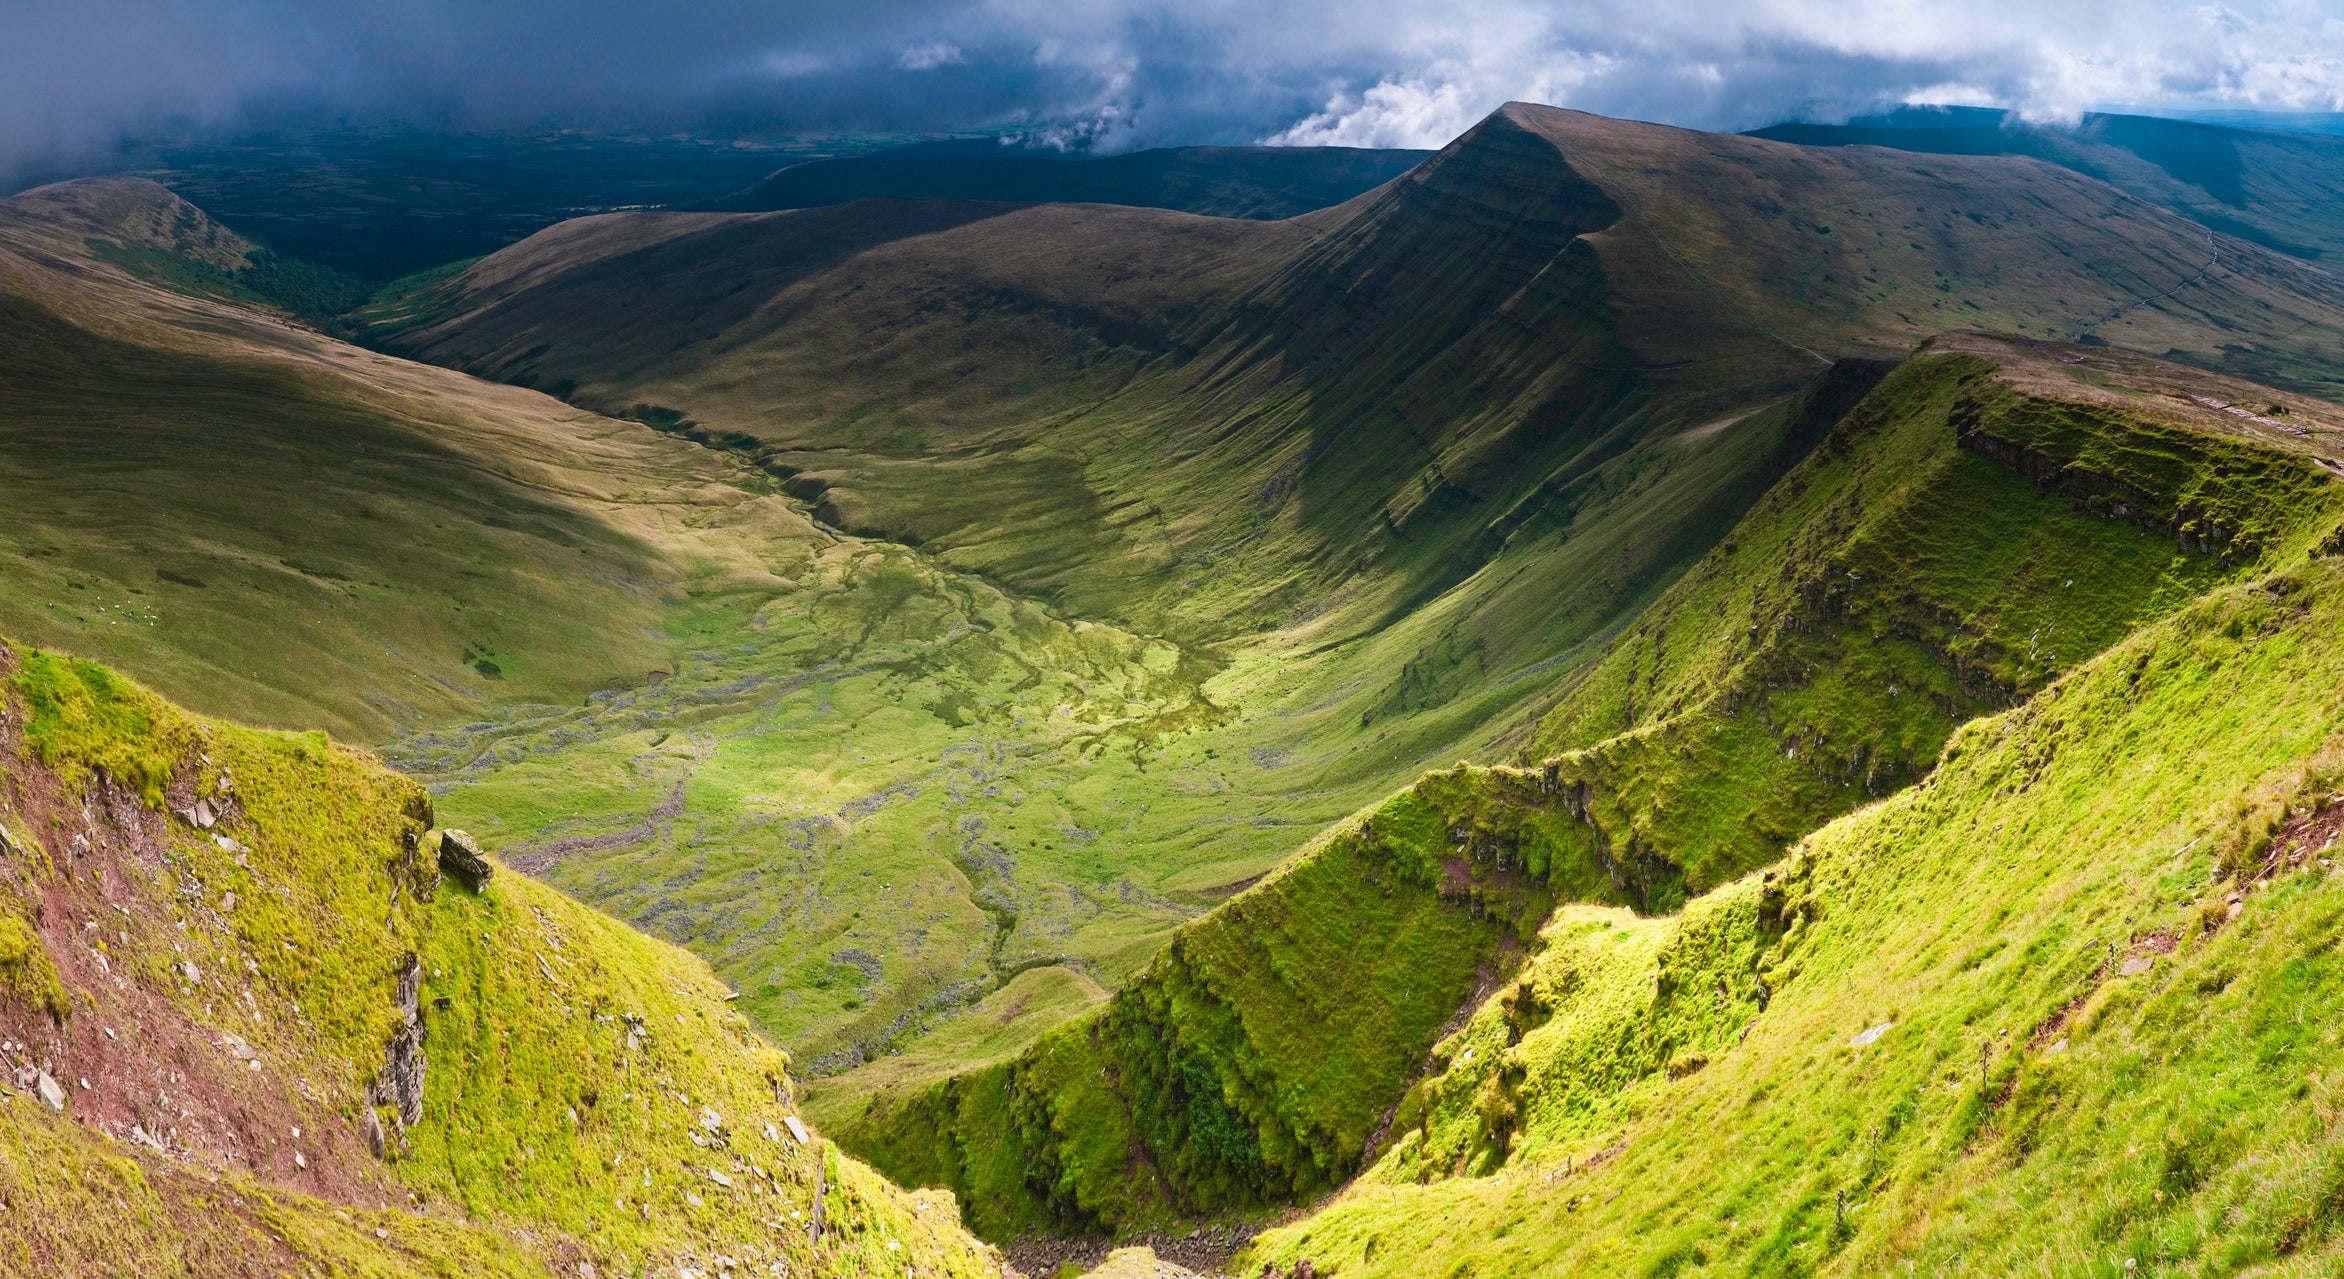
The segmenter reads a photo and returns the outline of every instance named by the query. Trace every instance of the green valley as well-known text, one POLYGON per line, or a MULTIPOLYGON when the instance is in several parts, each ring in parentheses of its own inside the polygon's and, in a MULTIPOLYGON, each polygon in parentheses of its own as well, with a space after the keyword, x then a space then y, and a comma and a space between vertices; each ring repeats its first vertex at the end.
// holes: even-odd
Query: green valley
MULTIPOLYGON (((567 224, 474 266, 373 324, 378 341, 644 420, 760 468, 829 527, 909 544, 939 573, 976 573, 1061 615, 1155 639, 1193 691, 1120 711, 1133 752, 943 726, 961 703, 935 672, 857 675, 872 690, 841 699, 822 676, 790 692, 799 740, 856 744, 769 790, 777 760, 749 745, 648 744, 659 716, 565 712, 544 722, 564 739, 627 727, 581 772, 564 752, 486 751, 445 798, 517 843, 565 847, 554 879, 715 958, 781 1030, 827 1063, 915 1045, 916 1034, 1038 959, 1072 969, 1037 1024, 1138 969, 1176 923, 1279 862, 1305 834, 1453 759, 1522 749, 1534 718, 1662 585, 1684 570, 1879 377, 1918 301, 1900 302, 1866 282, 1918 274, 1891 210, 1847 204, 1833 233, 1765 212, 1798 190, 1938 191, 1933 249, 1946 264, 2010 241, 2009 219, 2060 249, 2016 277, 1975 264, 1955 314, 2059 331, 2093 322, 2143 348, 2195 343, 2210 363, 2238 363, 2216 335, 2267 325, 2250 365, 2312 368, 2335 315, 2332 288, 2280 258, 2245 258, 2216 284, 2129 308, 2073 295, 2130 276, 2184 281, 2201 273, 2206 233, 2154 214, 2114 234, 2105 191, 2075 180, 2072 209, 1993 202, 1995 161, 1959 175, 1927 162, 1735 141, 1749 165, 1796 166, 1769 188, 1718 198, 1729 176, 1701 136, 1515 106, 1381 192, 1293 223, 1246 223, 1134 209, 915 202, 774 214, 625 216, 567 224), (738 795, 767 795, 756 838, 646 817, 699 784, 720 824, 738 795), (757 763, 757 777, 682 783, 698 749, 757 763), (937 736, 824 727, 830 715, 877 725, 906 709, 937 736), (825 847, 891 850, 838 880, 825 847), (1788 275, 1810 282, 1794 307, 1771 284, 1788 275), (1139 727, 1161 714, 1183 714, 1176 734, 1139 727), (751 886, 794 865, 790 891, 751 886), (876 352, 842 338, 890 333, 876 352), (737 839, 772 851, 712 854, 737 839)), ((2058 664, 1955 691, 1913 731, 1931 734, 2029 689, 2058 664)), ((1700 881, 1713 884, 1797 835, 1831 800, 1810 795, 1700 881)), ((778 652, 772 619, 753 637, 700 646, 707 682, 754 680, 749 649, 778 652)), ((1908 740, 1875 789, 1917 776, 1934 748, 1908 740)), ((2121 613, 2058 642, 2086 654, 2127 628, 2121 613)), ((785 681, 846 649, 802 638, 809 661, 764 670, 785 681)), ((951 636, 970 614, 957 604, 917 625, 951 636)), ((434 777, 458 762, 423 750, 412 757, 434 777)), ((980 1018, 1030 1006, 1005 993, 980 1018)), ((1547 745, 1584 745, 1558 720, 1547 745)))
POLYGON ((0 1257, 65 1273, 729 1275, 1274 1274, 2324 1273, 2335 1261, 2328 1027, 2344 492, 2344 287, 2323 268, 2317 203, 2287 204, 2326 143, 2234 137, 2235 175, 2132 118, 1902 147, 1807 127, 1718 135, 1512 102, 1437 152, 1205 147, 1055 159, 961 141, 815 160, 740 187, 742 161, 671 143, 579 141, 561 180, 673 193, 723 177, 736 194, 467 232, 486 256, 420 259, 384 151, 267 221, 238 178, 226 212, 130 177, 64 181, 0 203, 0 961, 0 1257), (317 267, 350 200, 348 259, 427 268, 381 288, 317 267))

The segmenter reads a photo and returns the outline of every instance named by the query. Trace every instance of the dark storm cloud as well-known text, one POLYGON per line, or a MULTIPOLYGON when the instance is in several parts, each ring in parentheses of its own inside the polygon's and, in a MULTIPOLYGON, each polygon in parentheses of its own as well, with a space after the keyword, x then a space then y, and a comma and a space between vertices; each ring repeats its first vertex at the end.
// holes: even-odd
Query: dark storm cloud
POLYGON ((258 102, 412 116, 470 125, 541 123, 797 129, 1027 125, 1056 138, 1112 148, 1200 140, 1436 145, 1510 97, 1705 127, 1736 127, 1910 99, 2005 105, 2052 119, 2101 103, 2224 105, 2329 111, 2344 106, 2344 23, 2323 0, 2153 0, 2045 5, 2038 0, 1546 0, 1183 1, 881 0, 815 5, 786 0, 429 0, 332 3, 304 0, 0 0, 0 166, 105 144, 128 130, 234 124, 258 102))

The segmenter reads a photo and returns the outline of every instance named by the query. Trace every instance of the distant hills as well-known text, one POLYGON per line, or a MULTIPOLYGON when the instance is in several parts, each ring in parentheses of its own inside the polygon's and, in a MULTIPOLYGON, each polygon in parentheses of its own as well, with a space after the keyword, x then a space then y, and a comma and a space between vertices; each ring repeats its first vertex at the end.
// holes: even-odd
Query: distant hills
MULTIPOLYGON (((566 217, 609 208, 650 206, 701 199, 740 186, 803 152, 686 138, 617 137, 561 131, 533 134, 454 133, 419 127, 289 125, 238 138, 161 140, 134 145, 112 160, 116 173, 159 181, 272 252, 377 283, 455 260, 484 255, 566 217)), ((844 139, 813 154, 836 154, 871 144, 861 139, 844 139)))
POLYGON ((358 295, 317 313, 326 316, 357 305, 373 286, 418 271, 495 251, 563 219, 618 208, 664 207, 751 210, 809 207, 874 196, 1019 202, 1075 201, 1160 207, 1216 216, 1280 219, 1341 202, 1406 170, 1430 152, 1334 148, 1184 147, 1095 158, 975 139, 938 140, 896 135, 853 135, 776 143, 734 143, 693 137, 629 137, 562 131, 504 134, 451 133, 417 127, 289 125, 240 137, 153 140, 129 145, 106 163, 109 171, 162 182, 293 269, 331 272, 358 295))
POLYGON ((920 144, 869 155, 809 161, 779 170, 750 188, 692 206, 708 211, 751 212, 817 207, 870 197, 1039 203, 1060 202, 1130 205, 1233 218, 1281 219, 1340 203, 1411 168, 1433 152, 1322 147, 1179 147, 1100 157, 1052 155, 983 141, 920 144))
POLYGON ((2207 230, 2072 172, 2010 159, 1791 146, 1513 105, 1406 175, 1347 204, 1288 222, 1206 221, 1146 209, 896 200, 779 213, 626 215, 573 222, 491 257, 362 332, 392 350, 620 412, 655 404, 750 441, 845 526, 935 548, 1089 614, 1223 635, 1311 603, 1375 562, 1435 591, 1526 521, 1573 506, 1557 496, 1574 462, 1661 438, 1780 398, 1841 356, 1890 357, 1948 326, 2112 342, 2271 381, 2321 384, 2344 293, 2328 275, 2207 230), (1215 570, 1197 590, 1187 559, 1214 547, 1215 570))
POLYGON ((2344 254, 2344 137, 2122 114, 2087 113, 2073 129, 2029 124, 2002 110, 1915 107, 1832 125, 1789 123, 1756 130, 1752 136, 1816 146, 1874 146, 1934 154, 2026 156, 2080 172, 2223 232, 2293 256, 2322 261, 2344 254))

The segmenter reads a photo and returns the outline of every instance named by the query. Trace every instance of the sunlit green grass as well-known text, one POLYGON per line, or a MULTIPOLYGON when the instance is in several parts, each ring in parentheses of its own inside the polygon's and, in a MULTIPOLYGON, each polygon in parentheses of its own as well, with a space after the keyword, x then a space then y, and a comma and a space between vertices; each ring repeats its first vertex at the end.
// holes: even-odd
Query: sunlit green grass
MULTIPOLYGON (((0 1109, 0 1256, 13 1266, 55 1262, 71 1273, 234 1272, 239 1251, 285 1249, 289 1264, 372 1276, 445 1275, 460 1257, 500 1274, 575 1273, 580 1258, 620 1275, 714 1252, 752 1252, 841 1273, 897 1273, 907 1259, 955 1276, 991 1273, 993 1263, 948 1221, 827 1148, 764 1135, 795 1111, 786 1055, 754 1033, 703 963, 523 876, 501 871, 480 895, 438 877, 420 787, 320 734, 275 733, 198 720, 103 667, 24 649, 0 697, 31 739, 8 763, 20 796, 54 787, 70 802, 134 760, 155 760, 177 798, 234 794, 220 841, 175 821, 159 859, 116 848, 112 830, 70 856, 22 861, 31 832, 17 830, 0 920, 68 931, 85 906, 73 879, 115 880, 123 930, 59 1015, 164 1037, 192 1030, 195 1042, 250 1041, 254 1068, 232 1057, 188 1062, 165 1083, 235 1116, 273 1105, 312 1127, 305 1166, 263 1132, 256 1151, 223 1168, 200 1146, 184 1160, 149 1158, 76 1119, 94 1097, 83 1084, 74 1117, 54 1116, 20 1094, 0 1109), (355 1139, 399 1013, 391 994, 406 963, 420 963, 425 1066, 421 1122, 400 1129, 395 1106, 378 1106, 390 1160, 377 1165, 355 1139), (830 1232, 818 1251, 806 1232, 819 1158, 826 1158, 830 1232), (343 1203, 297 1191, 339 1147, 343 1203), (351 1211, 352 1193, 382 1209, 351 1211)), ((83 1045, 78 1070, 139 1098, 152 1081, 108 1075, 104 1052, 83 1045)))
POLYGON ((1982 1273, 2324 1273, 2339 1242, 2326 1186, 2334 1158, 2330 1097, 2344 1050, 2324 1013, 2344 977, 2330 951, 2344 902, 2312 845, 2251 886, 2222 850, 2334 800, 2338 669, 2329 636, 2344 616, 2338 569, 2328 561, 2219 593, 2089 663, 2019 710, 1963 729, 1930 782, 1825 827, 1782 865, 1703 898, 1665 924, 1568 914, 1549 927, 1547 950, 1443 1050, 1399 1143, 1371 1176, 1309 1220, 1271 1234, 1245 1262, 1307 1258, 1345 1274, 1872 1273, 1971 1267, 1982 1273), (2252 886, 2235 920, 2225 895, 2252 886))

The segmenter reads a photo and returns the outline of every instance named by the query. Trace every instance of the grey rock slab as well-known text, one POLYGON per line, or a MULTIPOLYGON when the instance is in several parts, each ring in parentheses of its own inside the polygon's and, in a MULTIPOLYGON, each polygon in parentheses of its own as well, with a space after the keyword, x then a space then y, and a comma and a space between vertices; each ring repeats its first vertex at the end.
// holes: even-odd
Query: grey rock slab
POLYGON ((462 883, 475 894, 483 891, 493 874, 493 866, 477 842, 463 830, 449 829, 440 832, 438 858, 441 869, 462 883))

